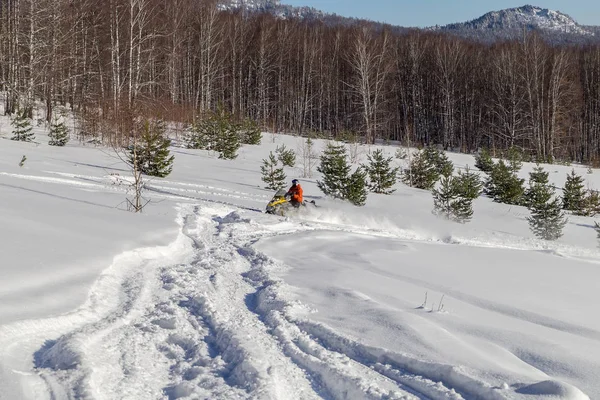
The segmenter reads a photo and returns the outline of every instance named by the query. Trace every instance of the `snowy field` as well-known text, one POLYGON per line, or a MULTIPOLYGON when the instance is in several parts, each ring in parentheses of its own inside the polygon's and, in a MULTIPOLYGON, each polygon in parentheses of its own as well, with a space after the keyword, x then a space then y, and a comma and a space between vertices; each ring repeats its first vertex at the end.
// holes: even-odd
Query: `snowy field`
MULTIPOLYGON (((474 202, 474 221, 461 226, 432 216, 432 194, 397 183, 394 195, 370 195, 363 208, 322 198, 315 179, 301 179, 299 169, 287 168, 288 181, 300 177, 306 196, 320 207, 301 217, 282 218, 262 213, 273 192, 262 188, 260 164, 281 142, 296 151, 300 140, 290 136, 264 134, 262 146, 243 146, 236 161, 219 160, 208 152, 172 147, 175 163, 171 176, 149 179, 145 196, 151 201, 140 215, 126 212, 128 169, 110 150, 72 142, 64 148, 47 146, 47 137, 38 129, 36 143, 11 142, 6 119, 0 120, 0 316, 0 399, 571 399, 600 399, 600 313, 597 308, 600 285, 600 253, 592 218, 571 217, 560 241, 547 243, 534 238, 528 229, 526 208, 497 204, 483 197, 474 202), (17 166, 23 155, 28 157, 23 167, 17 166)), ((574 167, 591 188, 600 189, 600 170, 574 167)), ((555 185, 562 186, 571 166, 546 166, 555 185)), ((474 164, 472 156, 449 154, 457 169, 474 164)), ((521 175, 526 178, 533 166, 525 164, 521 175)), ((382 147, 391 156, 396 148, 382 147)), ((361 148, 363 161, 369 148, 361 148)))

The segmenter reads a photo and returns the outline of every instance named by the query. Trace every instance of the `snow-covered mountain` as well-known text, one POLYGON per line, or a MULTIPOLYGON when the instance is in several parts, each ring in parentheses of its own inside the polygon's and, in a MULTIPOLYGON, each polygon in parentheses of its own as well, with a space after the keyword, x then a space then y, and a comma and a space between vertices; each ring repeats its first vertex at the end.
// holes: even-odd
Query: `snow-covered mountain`
POLYGON ((281 0, 221 0, 218 7, 222 10, 226 10, 230 11, 235 10, 242 10, 250 12, 265 12, 270 13, 280 18, 320 19, 326 17, 326 13, 311 7, 296 7, 289 5, 281 4, 281 0))
POLYGON ((557 11, 530 5, 526 5, 521 7, 489 12, 479 18, 463 23, 455 23, 432 29, 455 33, 464 36, 483 40, 512 38, 522 35, 523 31, 538 31, 544 36, 554 41, 578 41, 596 37, 594 29, 582 26, 567 14, 557 11))
MULTIPOLYGON (((578 23, 570 16, 561 12, 531 5, 526 5, 521 7, 489 12, 478 18, 470 21, 426 28, 426 30, 451 33, 463 37, 486 42, 522 37, 523 31, 537 31, 547 40, 554 43, 579 43, 600 40, 600 28, 596 26, 584 26, 578 23)), ((339 24, 347 25, 364 20, 353 18, 348 18, 326 13, 311 7, 296 7, 284 4, 279 0, 220 0, 220 6, 221 10, 243 10, 249 12, 265 12, 270 13, 280 18, 296 18, 312 20, 322 20, 332 25, 339 24)), ((394 27, 397 33, 409 28, 401 27, 394 27)))

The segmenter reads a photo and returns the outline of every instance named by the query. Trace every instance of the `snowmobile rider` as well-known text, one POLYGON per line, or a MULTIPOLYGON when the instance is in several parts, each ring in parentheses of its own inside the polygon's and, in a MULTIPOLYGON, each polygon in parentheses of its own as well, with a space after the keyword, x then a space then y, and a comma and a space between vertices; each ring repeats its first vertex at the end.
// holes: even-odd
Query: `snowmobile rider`
POLYGON ((295 180, 292 180, 292 185, 288 191, 285 196, 287 198, 289 195, 291 198, 290 200, 292 205, 293 206, 297 208, 303 203, 303 190, 297 179, 293 179, 295 180))

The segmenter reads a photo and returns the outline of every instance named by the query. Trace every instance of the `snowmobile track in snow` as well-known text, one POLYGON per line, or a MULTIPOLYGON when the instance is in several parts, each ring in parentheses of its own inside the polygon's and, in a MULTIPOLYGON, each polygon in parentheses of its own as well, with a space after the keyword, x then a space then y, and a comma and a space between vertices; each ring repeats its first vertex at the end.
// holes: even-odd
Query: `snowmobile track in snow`
POLYGON ((492 391, 476 382, 466 383, 461 371, 449 366, 432 365, 381 349, 370 348, 340 335, 324 326, 294 317, 293 310, 306 307, 285 297, 285 283, 273 277, 272 272, 287 268, 253 249, 252 243, 264 236, 272 236, 305 229, 301 226, 263 226, 225 207, 209 208, 183 206, 179 217, 181 228, 178 249, 181 253, 176 263, 168 263, 169 253, 153 261, 131 266, 119 285, 119 301, 90 321, 49 343, 36 353, 38 372, 45 379, 52 398, 133 399, 175 399, 184 397, 226 399, 464 399, 460 393, 486 393, 491 400, 492 391), (182 240, 187 250, 181 252, 182 240))

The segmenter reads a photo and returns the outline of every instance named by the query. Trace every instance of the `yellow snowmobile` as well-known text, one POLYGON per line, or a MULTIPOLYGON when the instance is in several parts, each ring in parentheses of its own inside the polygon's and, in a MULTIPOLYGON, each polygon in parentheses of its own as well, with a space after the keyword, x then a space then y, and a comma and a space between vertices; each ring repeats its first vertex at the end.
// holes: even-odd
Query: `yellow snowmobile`
MULTIPOLYGON (((266 213, 275 215, 284 216, 290 212, 290 211, 295 209, 291 202, 286 198, 287 191, 284 189, 279 189, 275 194, 271 200, 266 207, 266 213)), ((315 200, 308 202, 316 207, 315 200)), ((304 208, 306 205, 306 201, 301 204, 304 208)))

